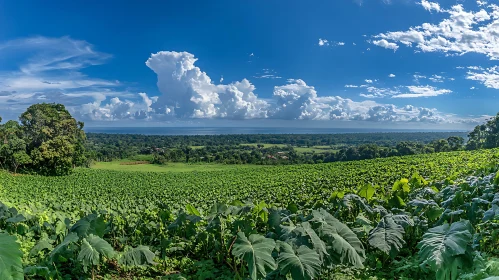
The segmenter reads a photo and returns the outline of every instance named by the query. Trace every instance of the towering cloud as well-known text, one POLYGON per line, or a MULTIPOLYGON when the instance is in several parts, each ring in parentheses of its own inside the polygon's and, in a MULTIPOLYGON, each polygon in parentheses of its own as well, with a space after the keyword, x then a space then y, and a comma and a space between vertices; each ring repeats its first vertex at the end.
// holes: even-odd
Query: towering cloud
POLYGON ((194 65, 197 60, 194 55, 186 52, 172 52, 165 51, 152 54, 145 64, 154 71, 158 77, 157 85, 161 93, 163 94, 153 106, 156 111, 166 114, 172 114, 180 118, 186 117, 197 118, 235 118, 240 119, 266 117, 266 112, 268 105, 265 101, 259 99, 253 92, 255 88, 249 81, 245 79, 240 82, 232 83, 228 85, 215 85, 207 74, 194 65))
MULTIPOLYGON (((449 123, 466 121, 451 115, 445 115, 435 109, 417 107, 409 105, 401 107, 390 104, 381 104, 372 100, 356 101, 338 96, 319 96, 315 88, 300 79, 289 79, 286 84, 274 87, 271 99, 263 100, 254 93, 255 87, 248 79, 228 84, 214 83, 208 75, 195 65, 197 60, 192 53, 184 52, 164 51, 152 54, 145 64, 157 74, 157 85, 162 95, 150 98, 146 93, 139 93, 139 98, 128 100, 115 97, 106 103, 104 95, 92 102, 82 106, 80 114, 91 120, 146 119, 156 120, 175 119, 271 119, 294 120, 327 120, 387 122, 418 122, 449 123)), ((450 92, 428 87, 413 87, 410 95, 387 89, 379 89, 371 86, 367 88, 369 94, 364 97, 407 97, 434 96, 450 92)), ((373 83, 372 79, 365 82, 373 83)))

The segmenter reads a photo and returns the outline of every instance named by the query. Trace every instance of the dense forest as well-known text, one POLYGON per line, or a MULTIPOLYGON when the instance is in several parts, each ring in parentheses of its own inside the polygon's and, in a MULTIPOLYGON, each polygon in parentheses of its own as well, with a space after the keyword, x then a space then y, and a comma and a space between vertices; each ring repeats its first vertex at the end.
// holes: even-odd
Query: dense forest
POLYGON ((115 134, 87 134, 87 143, 88 157, 98 161, 109 161, 117 159, 146 159, 154 163, 162 164, 168 162, 186 162, 190 163, 205 162, 213 162, 231 164, 282 164, 315 163, 355 160, 430 153, 463 150, 466 134, 461 132, 437 132, 431 133, 417 132, 415 133, 372 133, 292 135, 230 135, 208 136, 158 136, 115 134), (150 157, 142 157, 138 155, 150 155, 150 157))
POLYGON ((400 142, 405 141, 428 143, 435 140, 446 139, 452 136, 467 137, 467 132, 403 132, 389 133, 385 132, 383 133, 356 133, 334 134, 251 134, 229 135, 201 135, 189 136, 177 135, 173 136, 169 135, 116 134, 96 133, 87 133, 88 145, 118 145, 140 149, 150 147, 162 147, 171 148, 187 146, 215 146, 265 143, 272 144, 283 144, 302 147, 321 146, 339 146, 344 145, 348 146, 366 144, 376 144, 382 146, 394 146, 400 142))

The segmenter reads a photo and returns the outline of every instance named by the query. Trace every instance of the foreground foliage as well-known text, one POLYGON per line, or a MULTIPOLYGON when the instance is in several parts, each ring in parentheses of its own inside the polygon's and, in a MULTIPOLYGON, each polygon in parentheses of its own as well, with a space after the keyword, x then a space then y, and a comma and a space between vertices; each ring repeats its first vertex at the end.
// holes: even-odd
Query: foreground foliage
POLYGON ((438 155, 399 158, 395 161, 383 160, 324 165, 309 165, 294 167, 221 172, 193 173, 164 176, 146 173, 149 183, 161 180, 158 188, 143 184, 139 173, 97 172, 81 172, 69 177, 12 176, 3 174, 0 213, 0 259, 8 257, 10 270, 3 279, 22 279, 22 274, 39 279, 74 279, 78 277, 189 279, 480 279, 498 277, 499 251, 499 176, 495 175, 496 164, 483 167, 496 150, 477 152, 463 152, 438 155), (193 177, 184 185, 172 185, 188 176, 193 177), (189 182, 204 182, 199 187, 189 186, 189 182), (248 179, 252 176, 259 178, 255 183, 248 179), (282 186, 278 180, 288 178, 282 186))

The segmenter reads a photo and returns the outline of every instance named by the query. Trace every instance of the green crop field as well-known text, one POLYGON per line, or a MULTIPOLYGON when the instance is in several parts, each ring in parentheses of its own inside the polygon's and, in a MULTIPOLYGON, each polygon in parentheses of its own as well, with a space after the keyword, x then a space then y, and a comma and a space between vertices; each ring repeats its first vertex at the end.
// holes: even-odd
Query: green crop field
MULTIPOLYGON (((398 179, 410 176, 416 172, 429 179, 438 179, 453 178, 471 171, 487 162, 498 150, 484 150, 486 151, 457 152, 357 161, 322 164, 282 166, 213 165, 213 170, 209 171, 208 165, 177 165, 177 169, 167 174, 155 172, 147 172, 150 165, 120 165, 116 163, 108 164, 124 171, 118 171, 89 169, 80 169, 70 176, 50 177, 25 175, 21 176, 2 175, 3 201, 8 201, 16 205, 22 205, 42 203, 48 210, 57 204, 67 204, 76 209, 86 209, 88 214, 93 207, 110 211, 125 207, 129 208, 129 203, 138 197, 137 204, 153 207, 159 203, 167 203, 178 209, 189 203, 203 209, 208 209, 214 203, 226 203, 236 200, 250 200, 271 202, 277 205, 284 205, 290 202, 312 204, 320 202, 325 203, 334 190, 353 190, 367 183, 376 184, 388 188, 398 179), (126 171, 128 167, 139 171, 126 171), (67 194, 75 198, 68 201, 67 194), (201 171, 194 171, 197 166, 201 171), (31 189, 38 190, 32 193, 31 189)), ((167 170, 169 165, 163 166, 153 166, 160 170, 167 170)), ((99 163, 98 167, 107 166, 99 163)))
POLYGON ((475 267, 484 266, 483 271, 474 279, 494 273, 488 266, 499 264, 495 257, 499 246, 494 228, 499 217, 499 208, 491 207, 499 190, 493 177, 460 179, 472 174, 486 175, 496 169, 498 149, 465 151, 324 164, 277 166, 167 165, 122 165, 118 162, 97 165, 90 169, 77 169, 72 175, 53 177, 0 173, 0 225, 8 234, 0 233, 0 244, 12 252, 18 252, 8 264, 14 269, 23 269, 27 279, 68 279, 75 275, 85 275, 89 278, 121 279, 284 279, 288 273, 295 279, 396 279, 415 279, 449 277, 464 273, 464 267, 457 263, 455 270, 449 270, 447 263, 468 262, 475 267), (426 263, 425 269, 421 269, 419 258, 431 260, 437 257, 443 259, 441 263, 426 263), (435 245, 435 237, 455 248, 452 254, 443 247, 435 245), (483 262, 478 257, 477 252, 483 255, 483 262))
POLYGON ((211 163, 190 164, 182 163, 177 163, 171 162, 163 165, 142 163, 143 164, 127 164, 133 162, 129 160, 119 160, 121 161, 103 162, 97 162, 92 164, 91 168, 94 169, 104 170, 121 171, 153 172, 181 172, 204 171, 219 171, 236 169, 240 169, 251 168, 255 165, 231 165, 211 163))

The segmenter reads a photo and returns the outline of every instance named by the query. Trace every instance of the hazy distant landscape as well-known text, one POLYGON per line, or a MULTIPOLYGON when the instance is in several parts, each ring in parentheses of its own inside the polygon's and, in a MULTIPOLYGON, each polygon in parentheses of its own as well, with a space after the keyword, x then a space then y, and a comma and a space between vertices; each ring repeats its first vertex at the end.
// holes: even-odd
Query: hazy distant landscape
POLYGON ((372 129, 362 128, 315 128, 293 127, 90 127, 84 129, 88 133, 105 133, 128 134, 161 135, 215 135, 238 134, 334 134, 357 133, 361 133, 384 132, 388 133, 399 132, 460 132, 459 135, 465 135, 468 130, 456 130, 450 129, 446 130, 426 129, 382 129, 376 128, 372 129))

